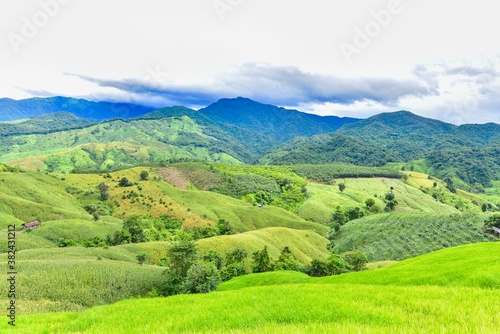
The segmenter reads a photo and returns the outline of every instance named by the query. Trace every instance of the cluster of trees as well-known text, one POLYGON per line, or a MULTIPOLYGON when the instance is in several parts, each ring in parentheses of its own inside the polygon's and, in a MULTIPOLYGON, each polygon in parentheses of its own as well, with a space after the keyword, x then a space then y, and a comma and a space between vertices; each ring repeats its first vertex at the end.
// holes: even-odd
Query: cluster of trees
POLYGON ((292 211, 299 207, 306 199, 307 190, 306 187, 307 183, 306 179, 298 176, 291 171, 282 168, 247 166, 229 167, 231 166, 217 166, 215 170, 220 176, 221 184, 209 188, 209 190, 236 198, 241 199, 254 204, 271 204, 292 211))
POLYGON ((309 179, 324 183, 331 183, 332 180, 346 178, 365 178, 380 177, 400 179, 405 178, 405 174, 398 171, 386 169, 378 167, 359 166, 347 164, 338 163, 336 164, 303 165, 296 165, 291 167, 293 172, 308 179, 309 179))
POLYGON ((161 293, 166 296, 184 293, 207 293, 216 289, 219 283, 247 273, 244 261, 248 255, 243 249, 239 248, 227 253, 225 259, 217 252, 211 251, 205 256, 198 255, 196 245, 193 241, 184 240, 175 243, 167 250, 168 258, 162 259, 162 264, 168 267, 165 272, 165 278, 161 293))
MULTIPOLYGON (((226 253, 225 257, 215 251, 210 251, 206 256, 200 256, 197 252, 196 244, 192 241, 184 240, 174 243, 168 250, 168 258, 161 259, 163 264, 168 267, 165 272, 165 278, 161 293, 166 296, 184 293, 207 293, 216 289, 219 283, 248 273, 244 262, 248 255, 244 249, 237 248, 230 252, 226 253)), ((347 252, 340 255, 334 253, 325 261, 314 259, 309 266, 298 263, 288 246, 284 248, 276 261, 271 260, 267 247, 263 249, 252 253, 251 260, 251 269, 253 273, 259 273, 280 270, 287 270, 300 271, 315 277, 335 275, 347 272, 364 270, 367 262, 366 256, 360 251, 347 252)), ((145 261, 145 256, 141 253, 138 257, 139 264, 145 261)))
POLYGON ((221 235, 229 235, 234 233, 230 223, 223 219, 219 220, 216 226, 194 227, 190 230, 186 229, 181 229, 183 223, 173 217, 164 214, 157 218, 142 218, 136 215, 131 216, 125 219, 121 230, 117 231, 112 235, 108 236, 106 242, 109 245, 116 245, 132 243, 137 243, 155 241, 163 241, 167 240, 171 241, 182 240, 188 241, 201 239, 221 235))

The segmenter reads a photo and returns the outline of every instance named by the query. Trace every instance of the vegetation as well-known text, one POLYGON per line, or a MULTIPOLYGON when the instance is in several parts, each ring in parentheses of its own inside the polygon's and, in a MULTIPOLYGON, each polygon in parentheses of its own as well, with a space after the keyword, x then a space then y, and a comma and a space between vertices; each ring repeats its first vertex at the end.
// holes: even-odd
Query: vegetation
POLYGON ((483 232, 483 225, 484 219, 480 216, 467 214, 463 215, 455 214, 447 216, 400 213, 392 213, 365 217, 349 222, 342 226, 338 232, 329 237, 333 244, 333 252, 342 253, 347 251, 360 250, 366 255, 369 261, 394 260, 400 260, 420 255, 444 248, 469 243, 496 240, 483 232))
MULTIPOLYGON (((323 278, 311 278, 303 274, 286 271, 249 275, 226 282, 220 286, 220 292, 202 295, 188 295, 163 298, 130 300, 77 313, 60 313, 27 316, 19 319, 19 324, 27 334, 48 331, 52 333, 62 333, 70 331, 127 333, 144 331, 155 333, 167 331, 171 333, 192 332, 282 332, 358 332, 385 333, 389 331, 402 331, 406 333, 437 332, 469 332, 496 333, 498 326, 495 316, 500 310, 499 280, 496 273, 500 272, 498 261, 493 260, 498 250, 498 243, 489 243, 463 246, 440 251, 393 265, 383 269, 323 278), (130 314, 136 314, 139 309, 145 314, 139 323, 130 314), (482 312, 463 312, 478 308, 482 312), (268 298, 278 294, 281 298, 268 298)), ((1 328, 6 332, 15 331, 3 323, 1 328)))

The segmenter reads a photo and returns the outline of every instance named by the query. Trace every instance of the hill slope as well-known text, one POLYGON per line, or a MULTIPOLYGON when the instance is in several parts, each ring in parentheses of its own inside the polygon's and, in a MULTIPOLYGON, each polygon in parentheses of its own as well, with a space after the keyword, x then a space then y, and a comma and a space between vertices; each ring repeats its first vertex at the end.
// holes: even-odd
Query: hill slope
MULTIPOLYGON (((23 328, 23 333, 38 333, 47 330, 53 333, 76 331, 83 333, 158 333, 166 331, 170 333, 201 332, 265 333, 332 332, 355 333, 363 332, 370 333, 402 332, 407 333, 440 332, 467 333, 471 332, 497 333, 499 322, 497 316, 500 311, 498 244, 494 243, 472 245, 434 253, 379 270, 343 275, 297 283, 302 278, 293 277, 291 284, 275 285, 280 276, 291 279, 287 272, 280 272, 240 277, 226 283, 228 285, 246 279, 246 288, 230 291, 222 291, 204 295, 187 295, 165 298, 130 300, 77 313, 34 315, 20 318, 18 325, 23 328), (271 286, 263 286, 261 277, 277 276, 271 286), (451 279, 447 279, 447 274, 452 274, 451 279), (141 317, 136 317, 139 309, 141 317), (424 281, 434 285, 422 284, 424 281)), ((0 327, 7 332, 14 332, 4 322, 0 327)))

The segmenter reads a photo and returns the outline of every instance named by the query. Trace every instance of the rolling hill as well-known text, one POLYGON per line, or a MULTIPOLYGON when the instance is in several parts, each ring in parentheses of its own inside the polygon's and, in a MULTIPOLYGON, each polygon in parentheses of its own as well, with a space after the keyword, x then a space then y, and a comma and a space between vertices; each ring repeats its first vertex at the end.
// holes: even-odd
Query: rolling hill
MULTIPOLYGON (((82 333, 143 333, 158 333, 167 331, 171 333, 200 332, 220 333, 225 332, 244 333, 337 332, 351 333, 368 332, 372 333, 403 332, 407 333, 440 332, 464 333, 469 332, 496 333, 499 325, 496 317, 500 310, 498 243, 470 245, 448 249, 412 259, 381 269, 316 279, 288 272, 279 272, 249 275, 233 279, 220 287, 221 291, 203 295, 187 295, 164 298, 129 300, 76 313, 59 313, 27 316, 19 319, 18 325, 26 334, 43 332, 60 333, 75 331, 82 333)), ((15 331, 3 323, 1 329, 8 333, 15 331)))

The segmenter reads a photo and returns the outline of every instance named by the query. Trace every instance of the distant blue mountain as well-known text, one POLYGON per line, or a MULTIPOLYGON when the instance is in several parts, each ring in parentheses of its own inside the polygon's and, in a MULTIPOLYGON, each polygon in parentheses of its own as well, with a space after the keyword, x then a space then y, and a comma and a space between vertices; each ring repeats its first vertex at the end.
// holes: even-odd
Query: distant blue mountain
POLYGON ((239 97, 232 99, 222 99, 205 108, 199 110, 199 112, 218 122, 231 124, 243 128, 268 136, 279 142, 285 142, 299 136, 304 136, 308 137, 319 134, 327 133, 335 131, 345 124, 353 123, 359 121, 359 119, 343 117, 329 116, 321 116, 310 114, 266 104, 262 104, 246 98, 239 97))
POLYGON ((50 97, 48 98, 32 98, 20 100, 15 100, 7 98, 0 99, 0 121, 8 121, 29 118, 45 114, 62 111, 69 112, 81 118, 97 120, 102 120, 116 118, 131 118, 143 115, 155 109, 156 108, 139 105, 126 103, 98 102, 94 102, 83 99, 79 99, 63 97, 50 97))

